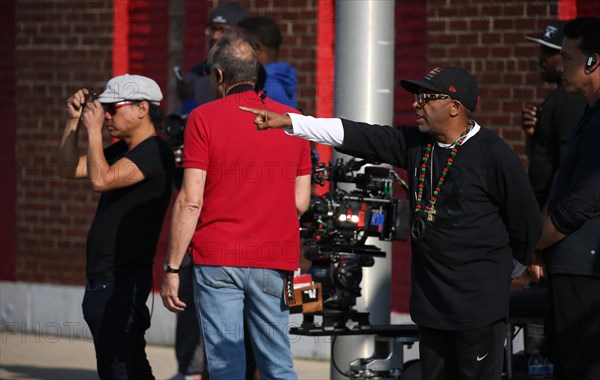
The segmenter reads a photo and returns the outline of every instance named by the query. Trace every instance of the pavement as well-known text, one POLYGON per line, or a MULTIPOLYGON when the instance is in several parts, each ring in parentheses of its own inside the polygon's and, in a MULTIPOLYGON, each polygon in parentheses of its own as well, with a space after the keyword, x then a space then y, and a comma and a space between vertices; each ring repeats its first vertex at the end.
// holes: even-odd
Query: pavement
MULTIPOLYGON (((95 367, 95 356, 93 344, 90 340, 77 339, 72 337, 58 337, 41 334, 29 334, 17 332, 0 331, 0 380, 77 380, 98 379, 95 367)), ((155 376, 157 380, 168 380, 176 374, 176 361, 173 347, 157 346, 147 346, 146 351, 155 376)), ((308 360, 294 359, 294 366, 300 380, 330 380, 330 366, 329 361, 308 360)))

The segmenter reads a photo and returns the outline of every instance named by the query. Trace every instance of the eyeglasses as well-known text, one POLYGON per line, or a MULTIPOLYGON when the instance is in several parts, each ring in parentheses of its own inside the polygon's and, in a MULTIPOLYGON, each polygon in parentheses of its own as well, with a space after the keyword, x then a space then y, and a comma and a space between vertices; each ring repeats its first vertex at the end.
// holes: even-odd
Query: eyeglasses
POLYGON ((104 103, 102 104, 104 111, 110 113, 108 114, 115 115, 116 113, 118 108, 136 103, 133 101, 126 100, 124 101, 113 103, 104 103))
POLYGON ((433 100, 450 99, 452 98, 448 95, 444 94, 428 93, 419 93, 415 94, 415 101, 417 102, 418 106, 423 107, 428 101, 433 100))

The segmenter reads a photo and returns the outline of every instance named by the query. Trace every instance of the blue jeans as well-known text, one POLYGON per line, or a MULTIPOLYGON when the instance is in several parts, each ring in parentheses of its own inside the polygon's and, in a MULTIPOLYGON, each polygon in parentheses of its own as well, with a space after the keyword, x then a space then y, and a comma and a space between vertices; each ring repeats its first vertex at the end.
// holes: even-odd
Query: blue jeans
POLYGON ((293 363, 288 335, 289 323, 289 309, 283 302, 284 272, 270 269, 233 267, 202 266, 196 265, 194 269, 195 273, 195 296, 206 352, 209 375, 211 380, 232 379, 244 379, 246 370, 244 340, 244 321, 246 321, 257 365, 263 380, 294 380, 298 378, 293 368, 293 363))
POLYGON ((150 326, 150 317, 146 302, 152 286, 152 273, 88 280, 82 305, 84 318, 88 325, 92 334, 96 355, 98 376, 102 379, 133 379, 138 380, 155 379, 145 353, 145 332, 150 326))

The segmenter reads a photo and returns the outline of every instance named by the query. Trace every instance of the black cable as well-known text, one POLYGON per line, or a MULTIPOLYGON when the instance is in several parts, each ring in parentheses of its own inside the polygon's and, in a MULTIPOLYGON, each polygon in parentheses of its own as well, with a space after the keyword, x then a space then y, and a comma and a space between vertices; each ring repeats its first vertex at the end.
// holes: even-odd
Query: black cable
POLYGON ((337 338, 338 337, 334 335, 333 337, 332 344, 332 348, 331 353, 332 351, 331 360, 333 365, 336 371, 343 376, 348 378, 352 378, 349 375, 341 371, 337 365, 335 361, 334 352, 335 352, 334 348, 337 338))

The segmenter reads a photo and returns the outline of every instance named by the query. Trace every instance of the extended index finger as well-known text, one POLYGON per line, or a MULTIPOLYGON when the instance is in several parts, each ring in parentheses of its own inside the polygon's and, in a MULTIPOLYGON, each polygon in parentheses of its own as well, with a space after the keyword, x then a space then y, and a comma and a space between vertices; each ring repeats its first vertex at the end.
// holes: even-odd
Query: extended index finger
POLYGON ((260 109, 252 108, 241 106, 239 106, 239 109, 243 111, 252 113, 256 115, 260 115, 261 110, 260 109))

